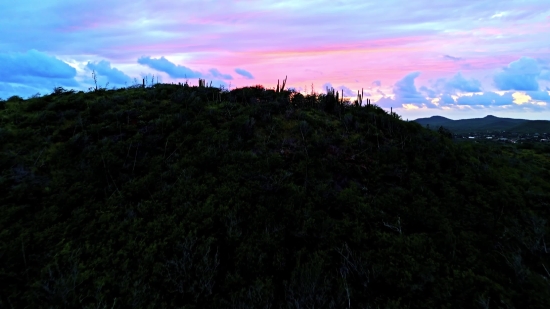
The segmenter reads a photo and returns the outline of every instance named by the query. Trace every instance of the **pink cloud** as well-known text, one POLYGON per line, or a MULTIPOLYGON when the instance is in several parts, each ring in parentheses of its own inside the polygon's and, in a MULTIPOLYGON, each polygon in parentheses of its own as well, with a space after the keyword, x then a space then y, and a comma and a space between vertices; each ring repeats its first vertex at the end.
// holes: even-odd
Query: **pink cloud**
MULTIPOLYGON (((491 1, 466 2, 457 0, 435 2, 427 0, 371 3, 363 1, 344 1, 335 6, 329 0, 307 1, 211 0, 175 2, 171 0, 103 2, 94 0, 71 1, 65 0, 44 0, 38 4, 31 1, 18 1, 0 6, 0 11, 10 16, 9 20, 0 20, 0 50, 26 51, 32 49, 47 51, 70 61, 81 63, 106 61, 132 78, 136 74, 158 74, 152 66, 141 65, 136 61, 143 56, 157 59, 164 57, 176 66, 188 68, 202 76, 223 76, 232 73, 232 87, 255 84, 276 85, 276 80, 288 75, 288 85, 320 89, 323 84, 343 85, 351 90, 369 87, 372 80, 382 81, 381 92, 391 94, 395 84, 410 72, 422 72, 414 81, 418 89, 439 78, 451 78, 459 71, 487 86, 492 83, 492 74, 523 56, 548 60, 550 46, 544 39, 550 35, 549 1, 528 2, 517 0, 504 1, 497 6, 491 1), (233 73, 238 68, 250 73, 253 79, 233 73)), ((381 97, 378 91, 372 91, 373 96, 381 97)))

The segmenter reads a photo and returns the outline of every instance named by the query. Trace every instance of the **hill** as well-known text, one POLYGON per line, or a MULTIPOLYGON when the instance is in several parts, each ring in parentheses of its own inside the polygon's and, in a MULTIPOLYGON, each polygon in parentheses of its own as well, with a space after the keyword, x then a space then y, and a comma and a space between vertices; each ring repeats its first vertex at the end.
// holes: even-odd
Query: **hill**
POLYGON ((488 116, 481 118, 453 120, 438 116, 434 116, 429 118, 422 118, 414 120, 416 122, 424 126, 429 125, 431 129, 436 129, 440 126, 443 126, 454 133, 461 133, 503 131, 518 133, 550 132, 550 121, 538 120, 532 120, 505 118, 496 117, 489 114, 488 116))
POLYGON ((425 118, 421 118, 414 120, 416 122, 424 126, 429 125, 433 127, 438 127, 446 124, 453 121, 453 120, 440 116, 431 116, 433 117, 425 118))
POLYGON ((532 120, 513 127, 509 130, 513 132, 519 132, 532 134, 537 133, 550 133, 550 121, 540 120, 532 120))
POLYGON ((225 91, 216 88, 158 84, 148 87, 77 92, 56 88, 52 94, 25 100, 15 97, 0 102, 0 283, 0 307, 5 308, 148 308, 473 308, 477 307, 550 308, 550 258, 546 245, 550 215, 550 162, 546 153, 507 145, 491 146, 472 143, 455 143, 447 134, 431 131, 414 122, 406 122, 372 104, 354 105, 340 99, 335 93, 306 95, 286 90, 267 90, 260 86, 225 91))

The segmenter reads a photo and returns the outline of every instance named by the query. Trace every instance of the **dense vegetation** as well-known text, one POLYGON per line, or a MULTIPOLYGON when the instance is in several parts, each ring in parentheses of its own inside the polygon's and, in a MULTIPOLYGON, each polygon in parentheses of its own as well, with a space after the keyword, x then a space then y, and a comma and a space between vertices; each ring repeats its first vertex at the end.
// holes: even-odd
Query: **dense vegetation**
POLYGON ((550 258, 546 244, 550 214, 550 160, 547 152, 502 145, 456 143, 443 131, 432 131, 373 105, 343 101, 333 93, 304 95, 289 90, 267 90, 260 86, 224 91, 202 86, 156 84, 152 86, 113 90, 99 89, 85 93, 56 88, 52 94, 23 100, 15 96, 0 104, 0 308, 499 308, 550 308, 550 258))

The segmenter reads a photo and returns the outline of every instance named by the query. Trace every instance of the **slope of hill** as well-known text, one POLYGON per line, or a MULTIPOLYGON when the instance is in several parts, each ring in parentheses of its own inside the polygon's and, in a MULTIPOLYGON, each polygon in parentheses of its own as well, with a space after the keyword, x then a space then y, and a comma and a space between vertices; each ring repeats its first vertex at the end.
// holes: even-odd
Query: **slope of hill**
POLYGON ((152 87, 72 93, 57 88, 53 94, 26 100, 11 99, 0 103, 0 222, 0 308, 309 308, 474 308, 481 305, 508 308, 550 308, 550 258, 546 245, 550 215, 549 157, 530 150, 454 142, 447 137, 371 105, 350 106, 332 94, 304 96, 298 93, 249 87, 226 92, 215 88, 157 84, 152 87))
POLYGON ((513 127, 508 130, 514 132, 519 132, 532 134, 537 133, 550 133, 550 121, 542 120, 533 120, 513 127))
MULTIPOLYGON (((528 133, 536 128, 540 127, 542 122, 543 123, 550 125, 550 122, 546 121, 536 121, 520 119, 504 118, 497 117, 490 115, 483 118, 464 119, 458 120, 452 120, 439 116, 435 116, 428 118, 421 118, 414 121, 421 124, 424 126, 429 125, 431 129, 436 129, 441 125, 455 133, 463 133, 489 131, 507 131, 521 133, 528 133), (440 118, 447 119, 446 121, 441 121, 440 118)), ((544 124, 542 128, 547 128, 544 124)))
POLYGON ((437 127, 446 125, 448 123, 453 121, 453 120, 440 116, 431 116, 433 117, 425 118, 421 118, 414 120, 416 122, 422 125, 422 126, 426 126, 427 124, 432 127, 437 127))

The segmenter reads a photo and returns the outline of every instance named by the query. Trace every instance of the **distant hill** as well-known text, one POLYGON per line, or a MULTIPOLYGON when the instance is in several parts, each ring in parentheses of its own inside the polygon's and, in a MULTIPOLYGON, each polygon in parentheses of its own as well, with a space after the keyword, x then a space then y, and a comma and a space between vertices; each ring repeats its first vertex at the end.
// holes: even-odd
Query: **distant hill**
POLYGON ((427 118, 421 118, 414 120, 416 122, 424 126, 428 125, 433 129, 437 129, 441 125, 455 133, 463 133, 485 131, 507 131, 521 133, 525 133, 550 132, 550 121, 542 120, 531 120, 507 118, 502 118, 490 115, 483 118, 480 118, 453 120, 439 116, 434 116, 427 118))
POLYGON ((512 132, 531 133, 549 133, 550 131, 550 121, 542 120, 534 120, 530 121, 527 121, 508 130, 512 132))
POLYGON ((441 116, 431 116, 433 117, 425 118, 420 118, 413 121, 417 122, 423 126, 429 125, 431 127, 438 127, 442 125, 447 127, 448 123, 455 121, 441 116))

